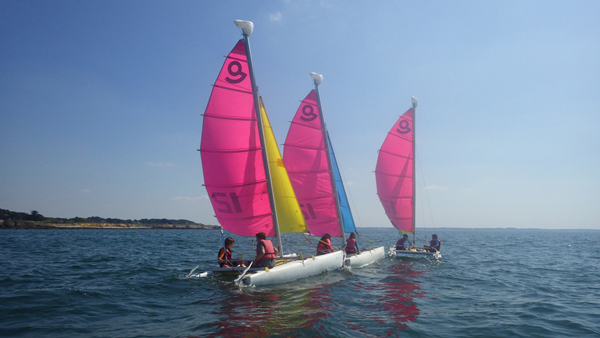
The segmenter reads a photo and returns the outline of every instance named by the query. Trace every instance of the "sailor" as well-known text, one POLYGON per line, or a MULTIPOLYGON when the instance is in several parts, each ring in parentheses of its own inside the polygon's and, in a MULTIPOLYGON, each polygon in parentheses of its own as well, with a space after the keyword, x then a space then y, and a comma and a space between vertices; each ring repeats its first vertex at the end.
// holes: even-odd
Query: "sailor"
POLYGON ((244 263, 236 262, 232 259, 232 248, 234 244, 234 239, 230 237, 227 237, 224 242, 224 247, 221 248, 218 253, 218 259, 220 267, 228 268, 237 267, 245 267, 244 263))
POLYGON ((348 254, 360 254, 360 253, 357 242, 356 241, 357 234, 355 232, 351 232, 350 236, 347 240, 347 242, 345 246, 345 252, 348 254))
POLYGON ((322 236, 323 237, 319 240, 319 244, 317 246, 317 251, 316 256, 321 255, 329 253, 335 251, 332 249, 330 237, 331 239, 331 236, 327 233, 322 236))
POLYGON ((256 253, 256 257, 253 264, 258 267, 264 267, 273 268, 275 265, 275 259, 278 251, 273 245, 271 241, 266 239, 266 235, 264 232, 260 232, 255 235, 257 242, 256 253))
POLYGON ((408 238, 408 236, 407 234, 403 234, 402 238, 399 239, 396 244, 396 250, 407 250, 410 246, 411 244, 408 238))
POLYGON ((429 244, 424 246, 426 250, 427 250, 430 252, 438 252, 440 251, 441 243, 436 234, 434 234, 433 233, 432 238, 429 244))

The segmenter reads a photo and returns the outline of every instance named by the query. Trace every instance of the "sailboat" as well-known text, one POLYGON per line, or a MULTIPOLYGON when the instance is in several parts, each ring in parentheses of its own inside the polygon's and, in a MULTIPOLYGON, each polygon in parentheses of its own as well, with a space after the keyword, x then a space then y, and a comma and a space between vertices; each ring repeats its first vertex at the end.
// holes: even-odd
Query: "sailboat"
MULTIPOLYGON (((355 224, 330 139, 323 116, 323 110, 320 102, 319 87, 323 79, 323 75, 311 72, 315 87, 302 101, 293 119, 284 144, 284 162, 288 170, 289 176, 297 196, 307 225, 313 235, 321 236, 327 233, 334 237, 342 237, 342 243, 346 243, 345 233, 356 232, 355 224)), ((364 249, 358 254, 348 255, 345 261, 346 266, 357 267, 366 265, 385 258, 385 250, 382 246, 374 249, 364 249)))
MULTIPOLYGON (((386 214, 394 227, 402 233, 414 235, 412 243, 415 243, 416 217, 415 218, 416 196, 415 173, 415 112, 419 101, 412 96, 412 107, 402 115, 388 133, 379 151, 375 172, 377 188, 377 192, 386 214)), ((411 247, 405 250, 396 250, 395 246, 389 251, 397 256, 407 257, 431 256, 437 259, 442 258, 439 251, 431 252, 422 248, 411 247)))
MULTIPOLYGON (((258 93, 253 70, 249 39, 253 29, 253 22, 236 19, 235 24, 242 29, 243 36, 228 55, 215 83, 203 117, 202 135, 200 148, 205 185, 216 216, 222 228, 241 236, 253 236, 262 231, 268 236, 276 238, 279 255, 276 267, 244 270, 244 275, 238 277, 243 285, 260 285, 282 283, 332 270, 342 268, 344 256, 339 252, 307 259, 295 258, 284 259, 280 233, 306 232, 307 228, 281 156, 262 99, 258 93)), ((212 270, 218 272, 223 268, 212 270)))

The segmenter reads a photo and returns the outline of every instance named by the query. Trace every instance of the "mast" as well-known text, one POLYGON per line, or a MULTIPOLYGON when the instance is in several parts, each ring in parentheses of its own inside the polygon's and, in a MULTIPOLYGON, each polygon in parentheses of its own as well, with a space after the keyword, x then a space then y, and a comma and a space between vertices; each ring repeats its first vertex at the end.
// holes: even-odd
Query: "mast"
POLYGON ((235 20, 235 24, 241 29, 244 37, 245 47, 248 60, 248 64, 254 102, 254 107, 256 115, 262 151, 262 157, 265 170, 265 175, 267 183, 269 199, 271 207, 272 213, 274 231, 276 236, 278 249, 281 257, 283 257, 283 253, 277 214, 274 197, 269 164, 266 148, 266 143, 264 135, 262 116, 259 100, 258 91, 253 70, 253 66, 249 41, 249 37, 252 33, 253 29, 253 24, 251 21, 235 20))
POLYGON ((323 80, 323 76, 314 72, 310 72, 311 77, 314 79, 315 89, 316 94, 317 98, 317 102, 320 114, 319 114, 323 132, 324 144, 326 148, 326 152, 329 168, 329 173, 331 178, 332 190, 335 198, 336 206, 336 210, 338 218, 338 222, 340 227, 341 232, 342 244, 346 241, 343 222, 340 205, 339 198, 336 185, 335 178, 333 171, 333 165, 330 152, 330 147, 328 134, 326 126, 323 115, 323 110, 321 104, 320 96, 318 87, 323 80))
POLYGON ((418 104, 418 100, 413 96, 411 100, 413 112, 413 131, 412 154, 413 158, 412 169, 413 175, 412 179, 413 191, 413 201, 412 205, 413 209, 412 211, 413 217, 412 216, 413 238, 413 247, 416 243, 416 151, 415 153, 416 148, 415 143, 416 145, 416 108, 418 104))

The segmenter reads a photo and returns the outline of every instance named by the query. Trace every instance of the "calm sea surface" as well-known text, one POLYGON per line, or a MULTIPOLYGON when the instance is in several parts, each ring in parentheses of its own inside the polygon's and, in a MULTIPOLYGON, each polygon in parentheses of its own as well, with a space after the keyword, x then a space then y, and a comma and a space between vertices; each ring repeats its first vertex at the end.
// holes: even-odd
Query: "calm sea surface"
MULTIPOLYGON (((215 256, 220 244, 220 232, 210 230, 0 230, 0 337, 390 337, 600 337, 600 231, 441 229, 422 229, 416 243, 422 245, 435 231, 441 239, 443 257, 440 261, 387 259, 366 268, 331 272, 285 285, 255 288, 237 288, 227 279, 186 277, 193 267, 200 265, 197 271, 204 271, 215 265, 215 256)), ((395 243, 398 236, 394 229, 361 229, 359 239, 362 246, 383 244, 387 247, 395 243)), ((233 236, 236 240, 234 255, 245 254, 244 258, 253 259, 251 239, 233 236)), ((303 239, 302 235, 287 235, 283 246, 292 250, 299 246, 303 239)), ((301 249, 306 256, 315 251, 305 244, 301 249)))

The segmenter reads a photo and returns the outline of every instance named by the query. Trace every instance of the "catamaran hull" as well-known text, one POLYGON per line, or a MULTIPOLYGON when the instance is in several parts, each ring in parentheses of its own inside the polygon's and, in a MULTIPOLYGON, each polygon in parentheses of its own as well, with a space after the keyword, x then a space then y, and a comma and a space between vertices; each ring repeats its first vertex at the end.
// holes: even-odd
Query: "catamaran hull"
POLYGON ((359 255, 351 254, 346 257, 344 265, 347 267, 355 268, 359 268, 373 263, 381 260, 385 258, 385 250, 383 246, 374 249, 362 251, 359 255))
POLYGON ((324 255, 317 256, 301 260, 291 261, 273 268, 249 274, 242 279, 243 284, 248 286, 252 285, 257 286, 264 285, 286 283, 298 279, 316 275, 328 271, 336 270, 342 268, 344 260, 344 254, 341 250, 324 255))
POLYGON ((394 251, 395 252, 395 256, 399 258, 413 258, 430 257, 436 259, 440 259, 442 254, 438 251, 434 252, 431 252, 423 250, 414 249, 408 250, 403 250, 391 249, 390 252, 394 251))

